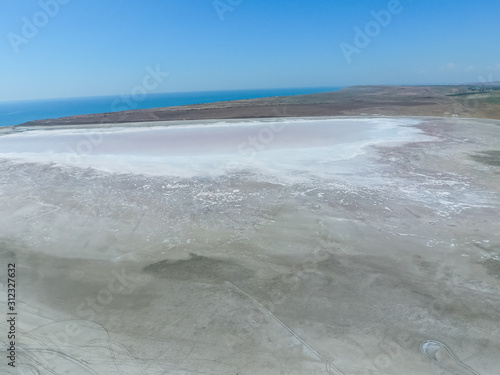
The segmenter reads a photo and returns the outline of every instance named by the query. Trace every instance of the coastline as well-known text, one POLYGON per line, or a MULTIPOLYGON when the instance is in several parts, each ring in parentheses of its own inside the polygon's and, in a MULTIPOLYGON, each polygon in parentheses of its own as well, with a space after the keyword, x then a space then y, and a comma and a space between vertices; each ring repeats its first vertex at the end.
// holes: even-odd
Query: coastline
POLYGON ((424 115, 434 117, 448 117, 500 119, 500 106, 496 105, 500 98, 500 89, 483 92, 460 93, 474 85, 463 86, 360 86, 348 87, 337 91, 324 93, 251 99, 178 106, 81 115, 51 119, 30 121, 13 127, 17 129, 26 127, 37 126, 112 124, 189 121, 211 120, 262 119, 282 117, 353 117, 393 117, 398 116, 411 117, 424 115))
POLYGON ((119 95, 71 97, 67 98, 27 99, 7 101, 0 101, 0 126, 7 126, 21 124, 29 121, 58 118, 71 116, 130 110, 134 110, 199 104, 259 98, 309 94, 336 91, 343 87, 323 87, 305 88, 231 90, 188 92, 154 93, 149 93, 139 98, 128 95, 119 95))

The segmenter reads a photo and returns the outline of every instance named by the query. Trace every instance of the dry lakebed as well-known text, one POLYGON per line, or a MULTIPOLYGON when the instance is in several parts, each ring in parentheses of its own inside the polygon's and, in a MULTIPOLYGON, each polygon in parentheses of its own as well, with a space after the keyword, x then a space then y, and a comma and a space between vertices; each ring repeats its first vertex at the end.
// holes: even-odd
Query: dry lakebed
MULTIPOLYGON (((371 117, 340 117, 209 120, 102 125, 7 127, 0 129, 0 246, 2 275, 7 275, 8 264, 15 264, 15 368, 8 365, 10 316, 5 314, 0 326, 3 355, 0 364, 1 374, 215 374, 219 375, 288 374, 416 374, 499 375, 500 371, 500 120, 429 117, 371 117)), ((7 313, 7 277, 3 277, 0 297, 7 313)))

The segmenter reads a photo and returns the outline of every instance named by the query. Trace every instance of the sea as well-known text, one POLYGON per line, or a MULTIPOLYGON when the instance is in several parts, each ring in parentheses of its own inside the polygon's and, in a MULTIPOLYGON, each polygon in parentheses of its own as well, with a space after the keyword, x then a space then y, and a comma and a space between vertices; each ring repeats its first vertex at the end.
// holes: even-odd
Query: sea
POLYGON ((250 99, 277 96, 299 95, 335 91, 339 91, 342 87, 310 87, 308 88, 287 88, 217 91, 189 92, 171 93, 149 94, 134 98, 126 95, 51 99, 19 101, 8 101, 0 102, 0 126, 18 125, 33 120, 39 120, 86 114, 110 112, 114 110, 142 109, 197 104, 224 101, 250 99), (121 104, 116 105, 117 101, 121 104))

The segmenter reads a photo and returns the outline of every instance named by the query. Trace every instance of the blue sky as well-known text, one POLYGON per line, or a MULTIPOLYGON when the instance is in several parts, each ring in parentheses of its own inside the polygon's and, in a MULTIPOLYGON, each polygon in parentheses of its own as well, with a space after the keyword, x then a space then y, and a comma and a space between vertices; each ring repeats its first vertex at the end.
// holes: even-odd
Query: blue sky
POLYGON ((492 78, 500 81, 500 51, 498 39, 500 32, 500 2, 496 0, 404 0, 398 1, 310 0, 155 0, 113 2, 98 0, 5 0, 0 6, 0 100, 8 100, 128 94, 145 80, 149 67, 169 74, 147 89, 153 92, 167 92, 290 87, 343 86, 366 84, 440 84, 469 82, 492 78), (382 12, 383 27, 371 12, 382 12), (356 46, 355 36, 360 31, 366 36, 359 39, 356 46))

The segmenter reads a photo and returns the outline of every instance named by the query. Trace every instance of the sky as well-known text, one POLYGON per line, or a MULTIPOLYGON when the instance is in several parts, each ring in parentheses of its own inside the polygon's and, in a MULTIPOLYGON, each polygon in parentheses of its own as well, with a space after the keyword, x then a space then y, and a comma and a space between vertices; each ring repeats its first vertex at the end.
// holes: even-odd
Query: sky
POLYGON ((452 84, 493 80, 500 80, 500 51, 498 39, 500 32, 500 2, 496 0, 393 0, 389 1, 319 0, 180 0, 107 1, 96 0, 3 0, 0 6, 0 101, 126 94, 143 91, 148 93, 270 88, 343 86, 377 84, 452 84))

